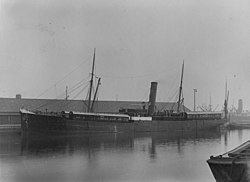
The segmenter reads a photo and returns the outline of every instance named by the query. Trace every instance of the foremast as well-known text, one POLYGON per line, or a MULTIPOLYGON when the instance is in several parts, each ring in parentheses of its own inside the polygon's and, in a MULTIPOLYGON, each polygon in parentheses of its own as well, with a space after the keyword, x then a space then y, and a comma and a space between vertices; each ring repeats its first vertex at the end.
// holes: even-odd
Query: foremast
POLYGON ((87 112, 93 112, 93 109, 97 94, 97 93, 100 83, 101 78, 98 78, 98 82, 96 90, 94 94, 94 97, 91 105, 91 99, 93 87, 94 69, 95 71, 95 55, 96 49, 94 48, 93 60, 92 67, 91 76, 90 85, 89 92, 88 105, 87 112))
POLYGON ((183 61, 182 67, 181 80, 179 90, 179 96, 177 108, 177 114, 180 110, 181 99, 182 91, 182 87, 183 79, 184 65, 184 59, 183 61))

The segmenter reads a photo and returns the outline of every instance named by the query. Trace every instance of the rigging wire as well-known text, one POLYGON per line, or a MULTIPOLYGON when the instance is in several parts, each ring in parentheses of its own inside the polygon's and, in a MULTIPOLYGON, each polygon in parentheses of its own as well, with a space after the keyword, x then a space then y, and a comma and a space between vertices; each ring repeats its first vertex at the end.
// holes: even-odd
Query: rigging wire
POLYGON ((87 85, 77 93, 72 99, 73 100, 79 96, 87 87, 89 85, 87 85))
MULTIPOLYGON (((176 94, 175 100, 177 100, 177 102, 175 102, 172 104, 172 107, 171 110, 174 110, 175 105, 176 106, 176 104, 178 103, 178 97, 179 97, 178 93, 176 94)), ((178 91, 177 91, 178 92, 178 91)))
MULTIPOLYGON (((101 75, 99 76, 103 78, 114 79, 128 79, 141 78, 151 76, 157 74, 155 73, 152 73, 148 74, 141 75, 129 76, 113 76, 105 75, 101 75)), ((166 73, 166 70, 162 71, 159 72, 159 71, 156 73, 166 73)))
POLYGON ((83 79, 80 83, 79 81, 74 87, 73 85, 73 89, 72 87, 68 92, 69 94, 73 92, 79 88, 86 83, 88 82, 83 82, 83 79), (81 84, 81 82, 82 82, 82 83, 81 84))
MULTIPOLYGON (((60 97, 57 97, 57 98, 53 100, 49 100, 49 101, 43 104, 36 108, 36 110, 48 105, 52 103, 50 102, 54 102, 53 101, 60 98, 61 97, 65 96, 63 95, 65 94, 61 94, 60 97)), ((74 87, 75 88, 67 93, 72 93, 73 92, 79 88, 85 84, 83 83, 87 83, 85 82, 81 83, 84 79, 82 81, 77 83, 74 87), (79 85, 77 84, 82 83, 79 85)), ((87 84, 84 88, 88 86, 87 84)))
POLYGON ((182 106, 184 113, 185 111, 184 100, 184 96, 183 89, 182 90, 182 101, 181 108, 182 106))
MULTIPOLYGON (((174 94, 172 98, 175 97, 175 100, 179 99, 178 98, 178 93, 177 95, 178 90, 176 90, 176 92, 174 94)), ((172 105, 171 110, 173 110, 173 109, 176 104, 176 102, 170 102, 172 105)), ((167 106, 167 103, 165 106, 164 104, 160 110, 161 111, 165 110, 167 106)))
POLYGON ((143 101, 148 102, 149 94, 150 96, 150 92, 149 89, 146 93, 145 91, 143 98, 144 98, 143 101))
MULTIPOLYGON (((73 92, 79 88, 83 85, 85 85, 83 84, 87 82, 83 82, 84 80, 85 79, 82 80, 74 85, 73 88, 69 88, 68 90, 68 94, 72 93, 73 92)), ((56 99, 64 99, 65 97, 65 93, 62 92, 59 96, 56 97, 56 99)))
MULTIPOLYGON (((72 93, 73 92, 79 88, 87 82, 83 82, 87 79, 85 77, 84 79, 75 84, 73 87, 68 89, 68 94, 72 93)), ((61 99, 59 98, 63 99, 65 95, 65 93, 61 93, 60 95, 55 98, 57 99, 61 99)))
POLYGON ((87 84, 86 86, 79 91, 73 98, 61 107, 63 109, 64 108, 71 103, 72 103, 72 101, 80 95, 88 86, 87 84))
MULTIPOLYGON (((88 99, 90 93, 90 89, 88 89, 88 91, 86 95, 85 100, 89 100, 88 99)), ((89 84, 90 84, 90 83, 89 82, 89 84)))
POLYGON ((178 89, 176 89, 176 90, 169 98, 169 100, 173 102, 177 100, 178 98, 178 89))
POLYGON ((78 69, 81 67, 79 66, 81 66, 89 61, 90 55, 89 57, 84 60, 86 61, 84 61, 76 67, 70 72, 62 78, 59 80, 54 84, 48 88, 40 94, 36 97, 38 98, 41 97, 43 95, 53 88, 54 86, 58 84, 64 80, 74 72, 78 69))

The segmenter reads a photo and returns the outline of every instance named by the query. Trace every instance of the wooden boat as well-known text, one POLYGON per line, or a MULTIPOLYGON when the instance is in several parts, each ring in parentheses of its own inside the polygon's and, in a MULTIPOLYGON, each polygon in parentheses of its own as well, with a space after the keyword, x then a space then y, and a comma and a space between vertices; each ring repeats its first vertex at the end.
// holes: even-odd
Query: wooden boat
POLYGON ((209 160, 207 160, 207 161, 216 181, 217 182, 249 182, 250 180, 250 141, 248 141, 230 151, 224 154, 215 157, 211 156, 209 160))

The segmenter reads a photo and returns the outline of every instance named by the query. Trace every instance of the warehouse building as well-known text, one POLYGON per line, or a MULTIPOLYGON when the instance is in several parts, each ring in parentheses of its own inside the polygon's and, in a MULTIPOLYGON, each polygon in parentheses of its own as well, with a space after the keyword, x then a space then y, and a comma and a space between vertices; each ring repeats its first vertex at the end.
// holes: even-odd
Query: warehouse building
MULTIPOLYGON (((0 98, 0 124, 20 124, 20 117, 19 110, 22 108, 32 111, 53 112, 70 111, 87 112, 87 107, 88 101, 84 100, 65 100, 43 99, 33 99, 23 98, 19 95, 15 98, 0 98)), ((137 111, 139 114, 148 108, 147 102, 131 101, 98 101, 94 103, 94 112, 107 113, 117 113, 122 111, 126 111, 130 110, 137 111)), ((155 102, 155 112, 161 112, 165 110, 172 110, 177 111, 177 103, 161 102, 155 102)), ((185 111, 190 111, 189 109, 182 105, 180 110, 185 111)))

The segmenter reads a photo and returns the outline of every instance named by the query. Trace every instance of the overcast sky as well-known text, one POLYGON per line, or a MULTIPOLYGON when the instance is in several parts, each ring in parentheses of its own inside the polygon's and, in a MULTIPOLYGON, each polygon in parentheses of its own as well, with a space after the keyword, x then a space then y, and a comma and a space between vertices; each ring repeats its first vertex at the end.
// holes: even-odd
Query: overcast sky
MULTIPOLYGON (((229 106, 233 105, 237 108, 238 99, 243 99, 244 109, 250 109, 250 10, 250 1, 245 0, 110 0, 0 0, 0 97, 13 97, 17 94, 22 94, 22 98, 64 98, 66 86, 71 90, 77 87, 77 83, 83 81, 87 82, 90 71, 94 47, 96 50, 96 75, 102 78, 99 96, 99 100, 115 100, 148 101, 150 81, 158 81, 158 88, 157 101, 175 101, 180 82, 181 68, 184 59, 185 64, 183 85, 184 103, 188 108, 193 109, 193 88, 197 89, 196 98, 196 105, 209 105, 210 97, 213 108, 221 109, 225 96, 225 84, 227 79, 229 92, 229 106)), ((76 91, 69 93, 71 99, 85 99, 87 92, 87 88, 80 94, 76 91)), ((84 85, 78 89, 83 89, 84 85)))

